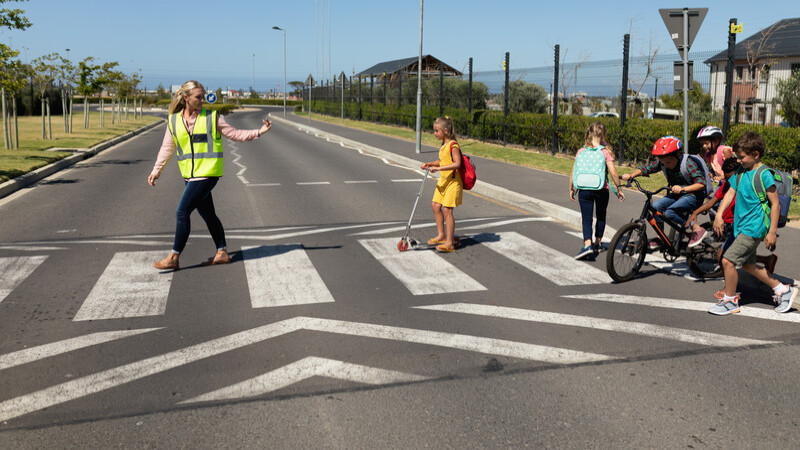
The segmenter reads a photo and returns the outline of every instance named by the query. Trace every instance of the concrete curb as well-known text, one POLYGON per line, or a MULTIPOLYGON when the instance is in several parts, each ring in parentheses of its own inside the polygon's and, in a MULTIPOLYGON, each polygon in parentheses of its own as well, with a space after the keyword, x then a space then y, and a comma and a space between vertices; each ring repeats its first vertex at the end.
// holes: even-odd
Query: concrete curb
POLYGON ((101 143, 87 150, 82 150, 78 151, 73 155, 62 159, 30 172, 0 184, 0 199, 9 195, 57 172, 73 165, 83 160, 90 158, 111 147, 162 124, 166 120, 164 119, 158 121, 101 143))
MULTIPOLYGON (((471 191, 512 205, 526 211, 551 217, 570 226, 579 230, 581 229, 581 216, 579 212, 548 202, 488 183, 479 179, 471 191)), ((413 169, 419 169, 420 161, 400 155, 355 141, 277 116, 270 115, 273 121, 281 122, 308 133, 364 152, 402 166, 413 169)), ((613 233, 616 231, 607 227, 607 232, 613 233)))

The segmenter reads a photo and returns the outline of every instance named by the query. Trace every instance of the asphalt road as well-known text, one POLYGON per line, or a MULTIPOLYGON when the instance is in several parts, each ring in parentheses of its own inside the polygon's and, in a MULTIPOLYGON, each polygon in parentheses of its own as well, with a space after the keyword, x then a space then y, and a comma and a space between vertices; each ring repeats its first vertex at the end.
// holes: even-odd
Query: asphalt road
MULTIPOLYGON (((0 448, 81 447, 297 448, 454 447, 797 447, 800 441, 793 376, 799 368, 797 312, 778 316, 767 303, 750 305, 740 316, 721 318, 706 314, 709 284, 692 279, 684 265, 653 262, 636 281, 610 284, 602 259, 582 263, 571 259, 578 240, 572 227, 485 196, 468 194, 455 214, 463 246, 453 254, 439 255, 429 249, 395 250, 423 177, 418 173, 276 122, 271 133, 251 143, 225 142, 225 175, 212 194, 235 260, 228 266, 198 267, 215 250, 201 219, 194 214, 192 237, 181 259, 182 271, 160 273, 148 266, 171 248, 175 209, 183 184, 173 160, 154 189, 145 183, 165 129, 161 126, 0 201, 0 448)), ((427 181, 412 233, 421 240, 433 235, 429 204, 435 179, 427 181)), ((238 112, 227 119, 238 128, 256 128, 265 112, 238 112)), ((478 175, 501 171, 480 161, 478 175)))

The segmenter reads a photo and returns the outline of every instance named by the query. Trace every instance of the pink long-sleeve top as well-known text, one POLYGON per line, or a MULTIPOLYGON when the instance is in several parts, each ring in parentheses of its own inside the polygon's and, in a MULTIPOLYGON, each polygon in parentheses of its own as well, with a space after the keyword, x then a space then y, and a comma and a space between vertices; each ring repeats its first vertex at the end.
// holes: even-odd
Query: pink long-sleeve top
MULTIPOLYGON (((259 129, 245 130, 239 130, 228 124, 222 116, 218 114, 217 124, 217 128, 223 136, 233 141, 242 142, 247 141, 251 141, 259 137, 259 129)), ((153 168, 151 173, 159 176, 175 151, 175 143, 168 126, 167 128, 153 168)), ((191 133, 195 124, 198 114, 193 114, 187 121, 182 114, 179 114, 186 126, 187 130, 191 133)), ((205 178, 188 178, 189 181, 204 179, 205 178)))

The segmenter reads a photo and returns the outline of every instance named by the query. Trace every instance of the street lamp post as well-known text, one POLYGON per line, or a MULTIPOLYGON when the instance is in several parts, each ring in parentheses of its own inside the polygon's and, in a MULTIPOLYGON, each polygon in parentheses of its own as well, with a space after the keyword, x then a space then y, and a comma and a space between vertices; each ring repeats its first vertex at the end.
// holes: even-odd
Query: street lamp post
POLYGON ((253 53, 253 82, 252 89, 254 93, 256 92, 255 79, 255 53, 253 53))
POLYGON ((283 32, 283 39, 284 61, 284 72, 283 95, 283 111, 284 119, 286 116, 286 97, 287 93, 286 88, 286 31, 279 27, 273 25, 273 29, 278 30, 283 32))

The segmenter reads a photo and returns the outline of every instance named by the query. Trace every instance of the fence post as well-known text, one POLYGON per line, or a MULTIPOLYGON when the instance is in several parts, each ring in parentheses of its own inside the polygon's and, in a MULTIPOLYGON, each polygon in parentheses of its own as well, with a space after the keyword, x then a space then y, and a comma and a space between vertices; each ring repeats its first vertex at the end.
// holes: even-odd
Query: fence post
POLYGON ((505 62, 504 66, 505 74, 504 107, 503 130, 503 145, 506 146, 507 144, 507 118, 509 111, 508 103, 509 101, 509 72, 510 56, 509 52, 505 52, 505 62))
POLYGON ((740 111, 741 99, 739 98, 737 98, 735 113, 735 124, 739 124, 740 122, 740 111))
MULTIPOLYGON (((630 34, 624 34, 623 55, 623 65, 622 88, 621 98, 620 119, 620 126, 619 157, 619 162, 622 163, 626 159, 624 158, 625 152, 624 127, 626 119, 627 109, 628 80, 629 60, 629 54, 630 34)), ((688 146, 688 141, 684 144, 688 146)))
POLYGON ((444 72, 443 65, 444 64, 440 65, 440 86, 439 107, 439 116, 443 116, 443 88, 444 72))
POLYGON ((361 121, 362 117, 362 78, 360 75, 358 78, 358 109, 357 120, 361 121))
POLYGON ((467 131, 467 135, 470 135, 470 128, 472 120, 471 121, 472 101, 472 93, 473 71, 473 59, 471 56, 469 59, 469 73, 468 96, 468 112, 467 131))
POLYGON ((403 73, 401 68, 399 71, 399 81, 398 88, 399 86, 398 93, 398 106, 402 106, 402 91, 403 73))
POLYGON ((554 77, 552 94, 553 114, 553 119, 552 154, 555 154, 558 150, 559 143, 558 142, 558 135, 557 131, 559 103, 558 95, 559 67, 560 45, 555 45, 554 54, 554 77))
POLYGON ((386 105, 387 101, 387 87, 386 78, 386 74, 384 71, 383 76, 383 102, 384 106, 386 105))
POLYGON ((374 76, 371 72, 370 77, 370 104, 373 104, 374 92, 374 76))
POLYGON ((727 59, 725 72, 726 78, 724 96, 724 102, 723 111, 724 111, 722 132, 724 137, 727 138, 730 126, 733 76, 736 34, 732 32, 732 26, 736 24, 737 19, 732 17, 729 21, 728 30, 728 42, 727 59))

